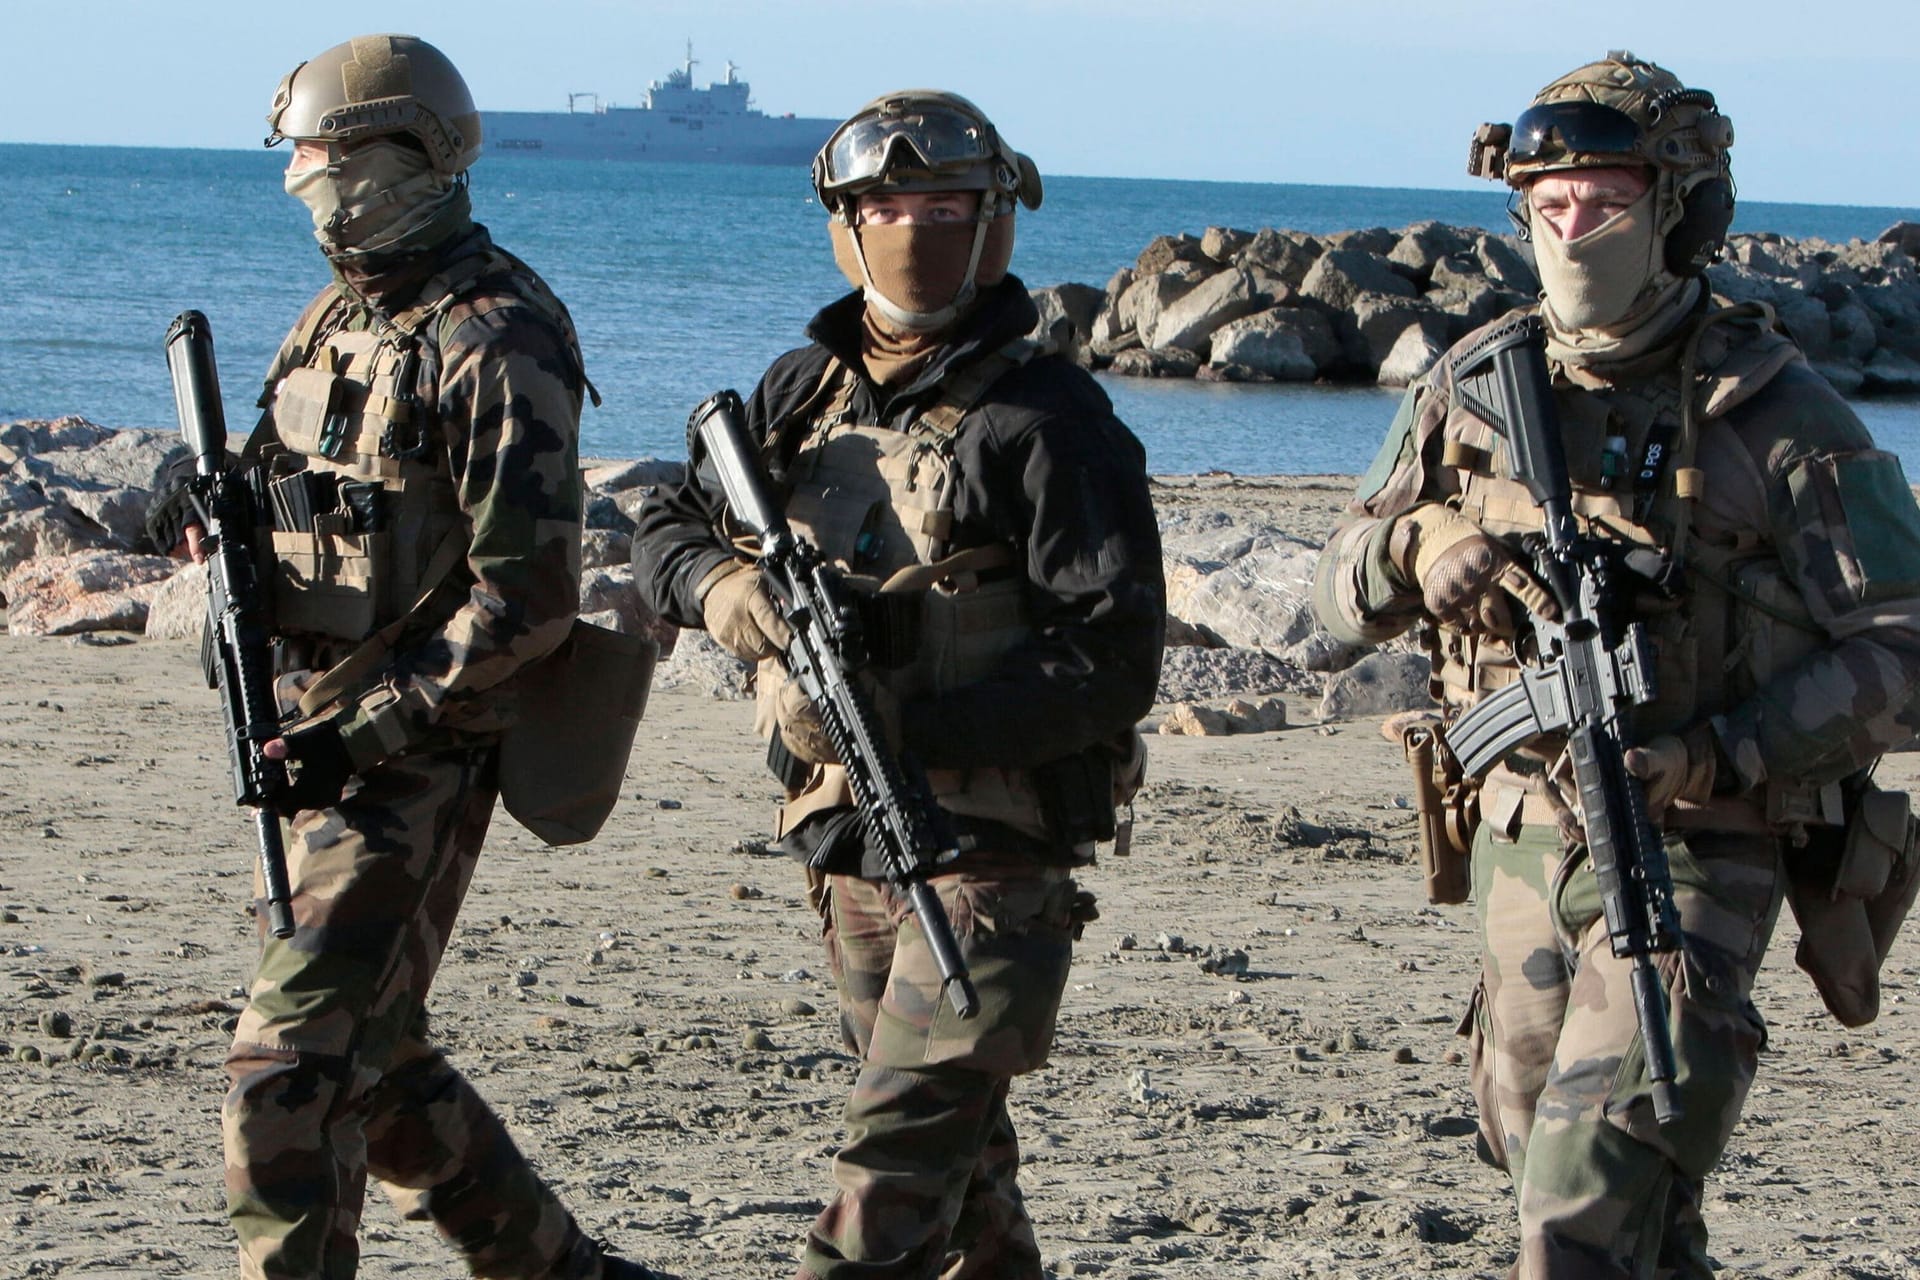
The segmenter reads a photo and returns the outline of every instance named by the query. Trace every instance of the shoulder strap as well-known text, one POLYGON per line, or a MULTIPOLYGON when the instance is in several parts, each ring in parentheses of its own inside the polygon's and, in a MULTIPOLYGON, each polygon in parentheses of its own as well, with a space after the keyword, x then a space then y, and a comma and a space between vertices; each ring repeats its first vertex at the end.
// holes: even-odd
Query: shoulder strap
POLYGON ((462 532, 457 528, 448 532, 436 547, 422 575, 420 596, 402 615, 362 641, 349 655, 330 668, 311 684, 299 700, 299 711, 306 716, 315 715, 322 708, 364 685, 368 677, 385 665, 398 646, 399 639, 422 614, 425 607, 464 557, 462 532))
POLYGON ((1039 344, 1023 336, 957 372, 944 382, 939 398, 914 421, 911 430, 932 435, 941 451, 950 452, 962 419, 1002 375, 1029 362, 1040 350, 1039 344))

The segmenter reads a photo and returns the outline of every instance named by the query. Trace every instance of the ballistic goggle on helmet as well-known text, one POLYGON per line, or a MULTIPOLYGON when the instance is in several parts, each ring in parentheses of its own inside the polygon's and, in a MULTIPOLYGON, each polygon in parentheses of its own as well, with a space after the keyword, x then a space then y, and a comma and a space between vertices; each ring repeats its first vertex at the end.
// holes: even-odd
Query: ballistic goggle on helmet
POLYGON ((822 207, 846 219, 853 198, 880 188, 901 192, 975 190, 983 193, 980 217, 984 220, 1012 211, 1015 199, 1031 210, 1041 206, 1042 182, 1031 159, 1008 146, 980 110, 960 95, 934 90, 903 90, 877 97, 837 128, 813 161, 814 191, 822 207))
MULTIPOLYGON (((1546 86, 1513 124, 1484 124, 1474 133, 1468 169, 1474 176, 1504 181, 1522 194, 1529 180, 1543 173, 1595 167, 1640 166, 1652 169, 1660 194, 1669 268, 1677 275, 1698 274, 1718 249, 1733 218, 1734 190, 1728 154, 1734 140, 1733 122, 1720 112, 1711 92, 1687 87, 1669 71, 1624 52, 1613 52, 1601 61, 1584 66, 1546 86)), ((1527 234, 1523 196, 1511 211, 1522 236, 1527 234)))
POLYGON ((464 79, 443 52, 415 36, 382 34, 357 37, 296 66, 278 85, 267 118, 270 129, 264 145, 271 147, 286 139, 345 143, 400 134, 419 143, 438 173, 453 174, 465 171, 481 153, 481 122, 464 79))

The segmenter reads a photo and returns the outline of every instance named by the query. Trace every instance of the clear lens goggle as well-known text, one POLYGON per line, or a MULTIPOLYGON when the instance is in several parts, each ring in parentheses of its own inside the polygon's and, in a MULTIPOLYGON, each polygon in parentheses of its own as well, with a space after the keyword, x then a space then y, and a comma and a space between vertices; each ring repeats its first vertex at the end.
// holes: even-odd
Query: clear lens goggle
POLYGON ((989 125, 966 113, 934 103, 898 112, 882 111, 860 116, 839 127, 821 153, 820 185, 824 194, 864 182, 879 181, 895 168, 919 169, 934 173, 969 168, 998 157, 998 139, 989 125))

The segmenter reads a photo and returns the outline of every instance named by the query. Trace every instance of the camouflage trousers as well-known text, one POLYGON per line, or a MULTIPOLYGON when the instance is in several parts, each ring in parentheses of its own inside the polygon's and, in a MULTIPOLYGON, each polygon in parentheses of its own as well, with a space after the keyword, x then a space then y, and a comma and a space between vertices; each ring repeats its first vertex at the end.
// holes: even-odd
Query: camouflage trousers
POLYGON ((482 750, 403 758, 362 774, 335 809, 301 812, 291 825, 288 857, 297 932, 290 940, 267 938, 226 1065, 230 1086, 223 1109, 228 1209, 238 1235, 242 1276, 278 1280, 349 1280, 358 1264, 357 1236, 368 1175, 380 1182, 409 1220, 431 1220, 476 1275, 495 1277, 597 1277, 600 1252, 528 1164, 485 1101, 426 1039, 425 998, 453 929, 493 811, 495 751, 482 750))
POLYGON ((830 876, 822 904, 830 961, 838 985, 844 1043, 862 1062, 845 1113, 847 1139, 833 1162, 836 1193, 807 1234, 800 1280, 1040 1280, 1040 1255, 1016 1180, 1020 1149, 1006 1105, 1011 1078, 1045 1064, 1069 967, 1077 913, 1091 906, 1064 867, 1042 866, 1027 858, 967 855, 966 867, 933 880, 980 997, 979 1015, 961 1020, 943 997, 934 960, 905 900, 884 883, 840 875, 830 876))
POLYGON ((1631 962, 1613 957, 1596 884, 1584 848, 1565 854, 1556 830, 1524 825, 1510 841, 1482 824, 1473 849, 1474 897, 1480 905, 1483 954, 1471 1025, 1473 1078, 1486 1154, 1513 1177, 1522 1238, 1516 1275, 1538 1280, 1584 1280, 1589 1277, 1712 1277, 1700 1207, 1704 1177, 1726 1148, 1754 1076, 1766 1029, 1749 996, 1777 917, 1783 881, 1776 844, 1765 836, 1694 833, 1666 840, 1685 947, 1657 959, 1667 996, 1683 1119, 1664 1127, 1657 1124, 1629 982, 1631 962))

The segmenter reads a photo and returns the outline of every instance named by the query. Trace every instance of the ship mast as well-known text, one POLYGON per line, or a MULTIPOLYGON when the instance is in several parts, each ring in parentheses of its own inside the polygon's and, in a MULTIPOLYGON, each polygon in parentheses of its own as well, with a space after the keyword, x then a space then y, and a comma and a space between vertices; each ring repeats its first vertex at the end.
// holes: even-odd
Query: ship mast
POLYGON ((698 65, 693 56, 693 48, 690 37, 687 42, 687 51, 685 65, 688 89, 693 88, 693 68, 698 65))

